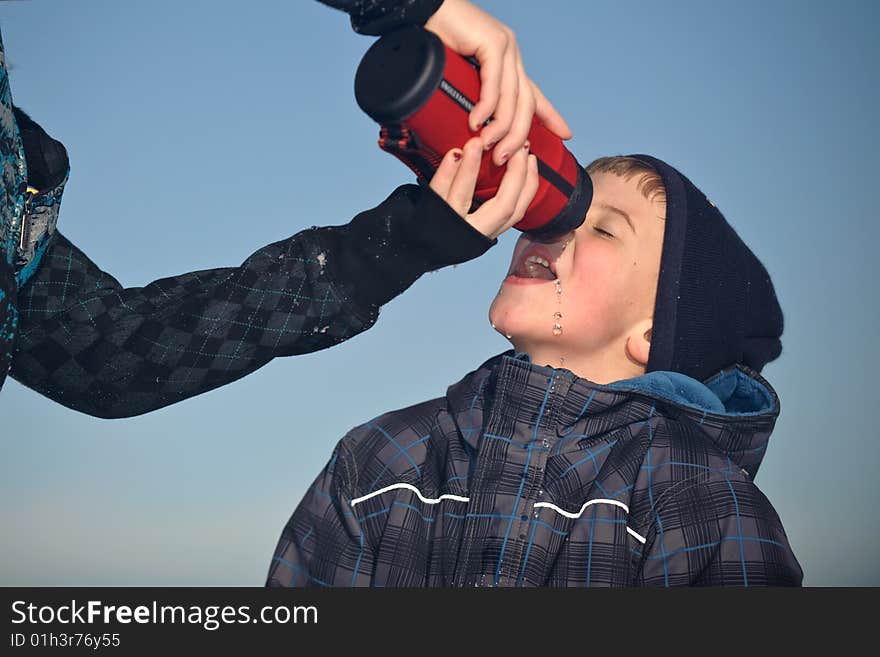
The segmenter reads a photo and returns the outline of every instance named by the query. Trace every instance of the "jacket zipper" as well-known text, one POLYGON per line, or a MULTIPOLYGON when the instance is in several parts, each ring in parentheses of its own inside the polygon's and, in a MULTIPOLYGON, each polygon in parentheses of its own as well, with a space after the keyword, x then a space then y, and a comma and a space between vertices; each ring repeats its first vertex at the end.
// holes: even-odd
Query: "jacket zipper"
POLYGON ((16 267, 22 266, 26 263, 24 255, 25 243, 29 233, 30 216, 31 212, 31 206, 33 198, 39 194, 39 190, 33 187, 27 186, 25 194, 23 211, 20 228, 20 236, 16 261, 16 267))

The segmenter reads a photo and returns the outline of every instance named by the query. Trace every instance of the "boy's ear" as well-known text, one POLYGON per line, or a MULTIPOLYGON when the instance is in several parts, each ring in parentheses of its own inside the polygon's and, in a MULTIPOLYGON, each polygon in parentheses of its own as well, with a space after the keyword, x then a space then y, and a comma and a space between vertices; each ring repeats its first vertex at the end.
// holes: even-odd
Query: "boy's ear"
POLYGON ((627 358, 631 361, 646 369, 649 357, 652 326, 652 320, 648 319, 634 325, 632 329, 628 335, 625 347, 627 358))

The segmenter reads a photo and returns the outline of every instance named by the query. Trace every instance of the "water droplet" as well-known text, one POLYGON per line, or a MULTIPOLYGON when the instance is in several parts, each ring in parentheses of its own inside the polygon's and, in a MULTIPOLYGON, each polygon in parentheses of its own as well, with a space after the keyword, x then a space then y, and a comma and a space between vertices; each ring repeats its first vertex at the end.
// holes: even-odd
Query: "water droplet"
POLYGON ((507 339, 511 339, 512 337, 513 336, 509 334, 505 334, 505 336, 507 339))
POLYGON ((561 319, 563 318, 563 314, 561 312, 557 311, 553 315, 555 319, 561 319))
POLYGON ((493 321, 491 324, 491 328, 494 329, 498 328, 495 325, 493 321))
POLYGON ((563 332, 563 328, 560 323, 555 323, 553 329, 553 334, 554 336, 558 336, 562 334, 563 332))

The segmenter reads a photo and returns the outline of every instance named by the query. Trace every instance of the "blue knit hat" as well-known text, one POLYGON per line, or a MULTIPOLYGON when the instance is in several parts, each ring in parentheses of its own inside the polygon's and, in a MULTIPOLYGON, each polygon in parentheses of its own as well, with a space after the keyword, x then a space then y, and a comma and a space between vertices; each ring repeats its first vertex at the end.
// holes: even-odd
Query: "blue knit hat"
POLYGON ((701 381, 732 365, 741 364, 759 372, 766 363, 778 357, 782 348, 780 338, 783 331, 783 315, 768 273, 756 256, 744 243, 717 208, 685 176, 664 162, 650 156, 638 154, 630 156, 652 166, 661 176, 666 192, 666 220, 647 371, 663 370, 680 372, 701 381))

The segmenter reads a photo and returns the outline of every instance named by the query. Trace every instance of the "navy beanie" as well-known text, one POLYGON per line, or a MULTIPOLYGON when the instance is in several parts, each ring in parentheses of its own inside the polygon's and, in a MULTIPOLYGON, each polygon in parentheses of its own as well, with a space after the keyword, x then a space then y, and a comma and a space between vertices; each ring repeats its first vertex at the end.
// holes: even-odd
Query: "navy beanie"
POLYGON ((759 372, 766 363, 778 357, 781 352, 780 337, 783 331, 783 315, 768 273, 756 256, 744 243, 720 212, 685 176, 664 162, 650 156, 638 154, 629 156, 649 164, 661 175, 666 190, 666 220, 647 371, 676 371, 703 381, 726 367, 739 363, 759 372))

